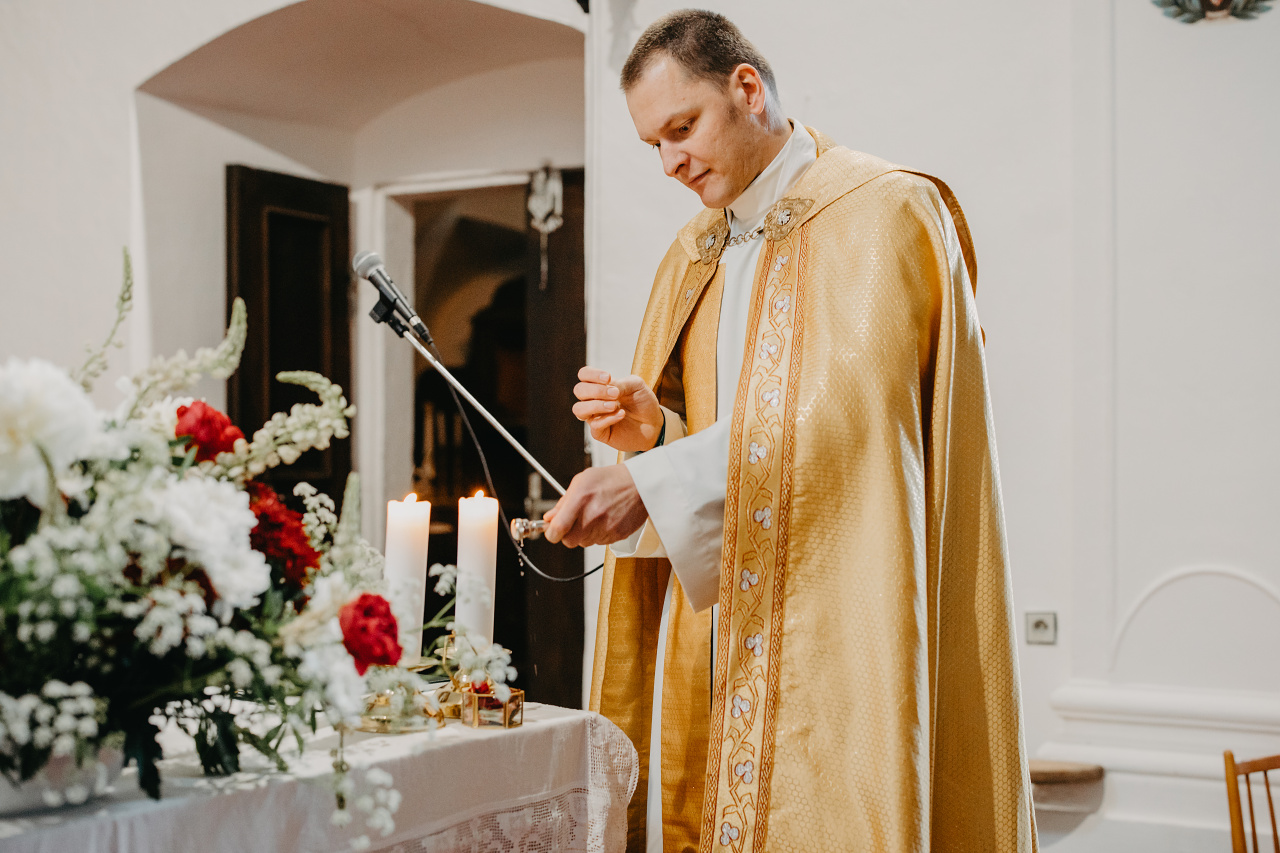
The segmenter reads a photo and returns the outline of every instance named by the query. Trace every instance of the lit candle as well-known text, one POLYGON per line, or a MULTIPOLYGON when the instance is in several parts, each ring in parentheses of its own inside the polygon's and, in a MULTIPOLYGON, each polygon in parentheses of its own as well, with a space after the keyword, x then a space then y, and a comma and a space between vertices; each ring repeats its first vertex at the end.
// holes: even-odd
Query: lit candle
POLYGON ((490 641, 493 641, 494 605, 496 590, 496 559, 498 516, 498 501, 478 491, 475 497, 460 499, 457 558, 459 599, 456 606, 455 619, 459 626, 490 641), (488 589, 488 596, 483 596, 479 581, 488 589))
POLYGON ((384 577, 392 599, 394 611, 409 621, 401 627, 401 636, 405 640, 402 660, 412 663, 421 656, 422 630, 424 615, 427 572, 427 557, 431 504, 425 501, 418 502, 416 494, 411 493, 402 501, 389 501, 387 507, 387 520, 384 577))

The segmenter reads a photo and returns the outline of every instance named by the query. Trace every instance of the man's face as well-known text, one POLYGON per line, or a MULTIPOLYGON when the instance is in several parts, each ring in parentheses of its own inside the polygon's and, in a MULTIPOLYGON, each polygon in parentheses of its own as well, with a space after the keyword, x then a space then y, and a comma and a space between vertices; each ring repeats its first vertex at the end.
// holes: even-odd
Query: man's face
POLYGON ((696 192, 707 208, 722 208, 734 201, 761 171, 757 125, 752 123, 752 96, 750 87, 745 88, 734 78, 723 88, 707 80, 690 75, 672 58, 661 55, 652 61, 640 79, 626 95, 627 104, 640 139, 658 148, 665 173, 696 192))

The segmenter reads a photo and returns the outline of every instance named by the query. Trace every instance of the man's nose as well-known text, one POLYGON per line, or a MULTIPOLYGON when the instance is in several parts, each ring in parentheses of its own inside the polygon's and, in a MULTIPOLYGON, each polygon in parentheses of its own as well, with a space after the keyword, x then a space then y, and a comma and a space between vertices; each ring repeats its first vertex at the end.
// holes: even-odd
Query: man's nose
POLYGON ((687 154, 677 146, 660 145, 660 152, 662 160, 664 172, 669 177, 676 177, 680 166, 687 164, 688 160, 687 154))

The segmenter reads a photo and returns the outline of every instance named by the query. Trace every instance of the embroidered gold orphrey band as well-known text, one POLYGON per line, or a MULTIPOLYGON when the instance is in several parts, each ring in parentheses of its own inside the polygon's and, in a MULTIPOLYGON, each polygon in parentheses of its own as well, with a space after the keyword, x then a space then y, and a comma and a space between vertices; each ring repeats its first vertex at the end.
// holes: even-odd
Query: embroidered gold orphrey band
POLYGON ((736 400, 730 449, 725 542, 721 581, 714 693, 700 851, 707 853, 726 847, 738 853, 765 850, 784 594, 796 398, 802 324, 797 311, 805 261, 807 228, 777 228, 778 239, 766 242, 758 262, 751 313, 749 342, 736 400))

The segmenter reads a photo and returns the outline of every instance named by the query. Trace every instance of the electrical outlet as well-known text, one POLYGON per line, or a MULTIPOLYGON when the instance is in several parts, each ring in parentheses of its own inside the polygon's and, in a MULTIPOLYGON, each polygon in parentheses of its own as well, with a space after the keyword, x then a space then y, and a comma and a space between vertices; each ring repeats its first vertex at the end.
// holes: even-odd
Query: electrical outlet
POLYGON ((1057 640, 1057 612, 1026 612, 1025 617, 1025 640, 1029 644, 1055 645, 1057 640))

